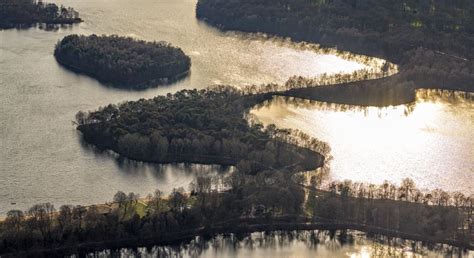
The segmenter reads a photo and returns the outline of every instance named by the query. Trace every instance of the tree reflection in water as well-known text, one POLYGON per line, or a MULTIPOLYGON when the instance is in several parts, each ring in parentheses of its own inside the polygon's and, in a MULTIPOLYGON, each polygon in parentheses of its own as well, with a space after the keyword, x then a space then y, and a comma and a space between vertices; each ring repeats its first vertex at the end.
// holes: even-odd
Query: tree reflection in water
POLYGON ((418 242, 381 236, 371 236, 355 231, 286 231, 260 232, 248 234, 222 234, 211 237, 197 237, 190 241, 176 245, 145 247, 130 249, 108 250, 87 255, 89 257, 103 257, 107 256, 120 257, 128 257, 132 256, 141 257, 258 257, 335 257, 422 257, 452 256, 467 257, 474 254, 472 251, 464 251, 447 245, 432 245, 428 246, 418 242))

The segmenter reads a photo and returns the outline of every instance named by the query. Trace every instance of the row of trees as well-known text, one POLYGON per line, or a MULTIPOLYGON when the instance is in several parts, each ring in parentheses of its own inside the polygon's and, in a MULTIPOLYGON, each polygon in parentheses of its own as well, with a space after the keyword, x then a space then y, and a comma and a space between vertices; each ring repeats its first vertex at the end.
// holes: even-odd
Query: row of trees
POLYGON ((355 182, 349 180, 341 181, 335 181, 324 184, 318 181, 315 181, 316 176, 313 175, 310 181, 310 186, 332 193, 347 197, 371 199, 390 200, 423 204, 431 206, 442 206, 469 207, 474 205, 474 196, 467 196, 460 192, 455 192, 451 193, 440 189, 434 189, 430 191, 424 191, 417 188, 413 180, 409 178, 403 179, 399 186, 387 181, 380 185, 355 182))
POLYGON ((247 94, 266 93, 270 93, 283 92, 297 89, 318 87, 327 86, 332 86, 338 84, 344 84, 362 81, 373 80, 383 78, 396 73, 396 69, 387 68, 387 70, 378 70, 373 67, 369 69, 364 68, 364 69, 357 70, 351 73, 341 73, 330 75, 326 73, 313 78, 311 78, 300 76, 291 76, 283 85, 271 83, 264 85, 251 85, 243 87, 242 91, 247 94))
POLYGON ((421 48, 411 51, 413 56, 401 72, 395 75, 363 70, 349 74, 323 75, 317 78, 307 78, 299 76, 291 77, 284 85, 274 84, 248 86, 242 89, 245 94, 268 93, 320 101, 343 104, 369 106, 384 106, 404 104, 414 102, 416 98, 416 93, 423 88, 434 88, 462 90, 470 91, 471 86, 474 79, 474 68, 473 63, 463 60, 458 57, 452 56, 421 48), (425 66, 425 62, 432 63, 431 67, 425 66))
MULTIPOLYGON (((106 205, 80 206, 63 205, 57 210, 49 203, 35 205, 25 212, 18 210, 9 211, 5 220, 0 225, 0 254, 22 250, 26 251, 39 248, 63 247, 80 243, 105 240, 109 241, 151 234, 150 224, 144 225, 146 219, 140 220, 144 215, 137 212, 138 195, 131 193, 127 195, 119 191, 114 197, 114 203, 106 205)), ((188 205, 193 199, 177 188, 167 199, 163 199, 159 189, 150 198, 146 216, 147 220, 151 219, 160 224, 160 229, 153 233, 164 232, 172 232, 176 229, 184 229, 193 219, 187 215, 189 212, 188 205)), ((194 223, 190 228, 197 227, 194 223)), ((44 254, 40 256, 49 256, 44 254)))
POLYGON ((416 188, 415 183, 410 179, 404 179, 399 186, 386 182, 381 185, 354 183, 348 180, 341 182, 332 182, 325 187, 326 191, 318 191, 320 181, 313 177, 311 183, 306 204, 307 210, 316 217, 339 221, 353 222, 358 224, 378 227, 389 230, 416 235, 429 240, 443 239, 467 243, 471 243, 474 233, 473 215, 474 209, 474 196, 466 196, 461 192, 450 193, 437 189, 428 192, 424 192, 416 188))
POLYGON ((61 6, 59 8, 56 4, 50 3, 45 3, 41 1, 33 0, 0 0, 0 28, 10 28, 19 25, 31 25, 37 23, 60 24, 68 24, 77 23, 82 21, 79 17, 79 13, 74 10, 73 8, 61 6))
POLYGON ((32 254, 36 249, 49 250, 56 248, 51 254, 64 254, 108 248, 134 245, 153 244, 185 239, 191 236, 210 233, 215 229, 231 232, 244 229, 253 224, 272 228, 272 224, 299 225, 304 217, 317 224, 331 228, 331 225, 349 224, 358 225, 358 229, 383 234, 389 233, 393 236, 412 237, 419 240, 449 242, 472 247, 473 227, 472 223, 473 209, 473 199, 458 193, 447 196, 454 201, 426 204, 416 202, 416 188, 411 180, 405 179, 399 187, 386 183, 379 186, 365 186, 347 181, 330 183, 328 191, 318 190, 316 180, 311 180, 313 185, 307 188, 307 199, 302 187, 291 183, 290 176, 300 168, 280 168, 279 170, 267 169, 253 175, 245 174, 238 170, 224 180, 229 190, 219 192, 213 183, 221 180, 207 177, 199 177, 190 185, 188 194, 182 189, 175 189, 168 197, 158 190, 141 200, 137 194, 117 192, 112 203, 84 207, 80 206, 63 205, 57 210, 49 203, 35 205, 25 212, 14 210, 8 212, 7 217, 0 225, 0 254, 23 251, 32 254), (92 249, 76 249, 77 244, 98 243, 91 246, 92 249))
MULTIPOLYGON (((409 57, 400 73, 387 77, 382 78, 375 73, 374 76, 365 77, 364 73, 355 73, 351 75, 339 76, 341 75, 329 76, 324 76, 318 79, 311 79, 300 77, 295 77, 290 79, 283 88, 288 91, 279 94, 290 96, 337 103, 360 105, 368 105, 383 106, 405 104, 415 100, 416 89, 425 88, 435 88, 457 90, 472 91, 472 82, 474 79, 474 63, 468 61, 458 57, 422 48, 418 48, 409 52, 409 57)), ((270 87, 273 88, 280 88, 281 86, 270 87)))
POLYGON ((180 240, 187 236, 202 233, 205 228, 219 227, 223 225, 230 231, 237 228, 235 224, 227 222, 262 217, 266 218, 258 223, 268 222, 269 215, 274 216, 285 214, 299 214, 302 210, 304 199, 304 190, 293 184, 288 184, 288 175, 298 168, 294 170, 276 169, 261 170, 257 175, 248 175, 239 170, 223 181, 232 188, 224 192, 219 192, 213 183, 221 179, 205 177, 199 177, 190 185, 188 194, 182 189, 174 189, 170 196, 165 196, 158 190, 141 200, 137 194, 116 192, 112 203, 89 206, 79 206, 63 205, 57 211, 53 205, 47 203, 35 205, 25 212, 17 210, 9 211, 5 220, 0 223, 0 254, 26 252, 22 254, 33 254, 37 256, 62 255, 83 250, 76 249, 78 244, 91 243, 99 243, 92 246, 98 249, 108 248, 108 244, 115 246, 125 240, 126 244, 137 243, 141 240, 151 240, 156 243, 180 240), (46 251, 41 253, 35 253, 35 249, 46 251))
POLYGON ((165 42, 147 42, 126 37, 120 37, 115 35, 109 36, 101 36, 93 35, 89 36, 69 35, 62 39, 56 46, 54 54, 58 62, 68 68, 74 71, 84 73, 93 77, 104 83, 109 83, 115 86, 131 88, 143 88, 153 86, 162 83, 168 83, 178 79, 186 75, 189 71, 191 64, 190 58, 180 49, 165 42))
POLYGON ((252 94, 278 92, 287 91, 295 89, 308 88, 350 83, 358 81, 364 81, 378 79, 391 76, 396 74, 400 71, 398 65, 389 62, 379 58, 359 55, 336 48, 322 47, 318 44, 304 42, 294 42, 288 39, 284 41, 277 37, 270 37, 256 33, 251 33, 245 37, 260 39, 264 37, 266 41, 272 41, 276 44, 280 44, 284 46, 290 46, 294 48, 326 55, 335 55, 346 60, 356 62, 364 67, 351 73, 344 73, 330 74, 324 73, 315 77, 292 76, 282 85, 273 83, 262 85, 251 85, 240 88, 245 94, 252 94))

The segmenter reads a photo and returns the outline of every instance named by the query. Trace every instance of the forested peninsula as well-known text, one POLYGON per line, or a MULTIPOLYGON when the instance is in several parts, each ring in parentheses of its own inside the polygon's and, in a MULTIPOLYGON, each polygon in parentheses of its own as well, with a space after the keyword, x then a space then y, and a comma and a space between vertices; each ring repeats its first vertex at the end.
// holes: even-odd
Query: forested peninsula
POLYGON ((79 16, 79 13, 72 8, 65 7, 61 5, 60 7, 53 3, 46 3, 42 1, 30 0, 0 0, 0 29, 4 29, 13 28, 17 26, 30 26, 37 23, 56 24, 72 24, 82 22, 82 20, 79 16))
POLYGON ((54 56, 59 63, 70 70, 88 75, 102 82, 115 87, 134 89, 141 89, 163 84, 167 84, 175 81, 188 75, 191 65, 191 60, 180 48, 174 47, 170 44, 166 42, 148 42, 127 37, 121 37, 116 35, 106 36, 102 36, 92 35, 88 36, 78 35, 69 35, 62 39, 55 47, 54 56))
POLYGON ((25 212, 18 210, 9 211, 6 220, 0 223, 0 254, 28 255, 38 257, 60 256, 77 253, 81 254, 106 249, 179 243, 200 236, 211 236, 218 233, 234 233, 245 234, 258 231, 287 230, 343 230, 352 229, 392 237, 432 243, 442 243, 472 249, 474 199, 459 193, 451 194, 441 190, 426 192, 417 189, 412 180, 406 178, 399 187, 388 182, 380 186, 347 181, 330 183, 327 187, 322 187, 321 174, 317 169, 324 165, 330 151, 328 145, 296 130, 279 129, 272 125, 264 127, 248 114, 250 108, 272 98, 272 93, 246 94, 232 87, 219 86, 213 89, 199 90, 185 90, 147 100, 141 100, 106 106, 96 111, 76 113, 76 128, 83 133, 84 140, 103 150, 113 150, 130 159, 155 163, 185 162, 230 165, 236 166, 236 170, 225 177, 199 177, 189 186, 188 193, 183 189, 176 189, 167 197, 159 190, 143 199, 133 193, 117 192, 112 203, 88 206, 63 205, 57 210, 49 203, 35 205, 25 212), (310 173, 310 179, 301 172, 310 173))
POLYGON ((309 149, 319 148, 320 143, 315 140, 305 143, 309 148, 302 148, 288 143, 287 138, 291 138, 291 131, 277 129, 273 126, 264 130, 260 124, 249 125, 244 116, 251 107, 270 98, 270 94, 249 95, 243 96, 238 90, 231 87, 219 87, 212 90, 185 90, 165 96, 158 96, 152 99, 107 106, 93 112, 79 112, 76 116, 77 128, 83 135, 84 139, 102 149, 110 149, 128 158, 141 161, 161 163, 185 162, 207 164, 233 165, 238 167, 241 172, 253 174, 270 167, 277 168, 297 164, 301 166, 301 170, 311 170, 323 165, 323 156, 309 149))
MULTIPOLYGON (((365 55, 380 57, 400 65, 400 72, 383 80, 373 81, 369 80, 357 83, 356 88, 347 83, 332 85, 335 89, 324 87, 312 87, 311 98, 324 101, 328 99, 343 104, 391 105, 412 101, 415 88, 430 88, 473 91, 474 71, 473 55, 474 37, 474 2, 469 0, 453 1, 424 1, 354 0, 285 0, 281 1, 259 0, 255 1, 239 0, 234 1, 198 0, 196 17, 224 30, 234 30, 248 32, 261 32, 284 37, 290 37, 294 40, 312 42, 365 55)), ((308 89, 294 89, 285 94, 291 96, 308 98, 308 89)))

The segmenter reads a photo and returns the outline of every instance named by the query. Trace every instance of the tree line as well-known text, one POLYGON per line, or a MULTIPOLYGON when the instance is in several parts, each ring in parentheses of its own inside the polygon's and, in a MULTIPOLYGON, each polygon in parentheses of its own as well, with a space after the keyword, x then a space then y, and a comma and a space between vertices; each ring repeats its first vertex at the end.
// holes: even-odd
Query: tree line
POLYGON ((53 3, 47 3, 40 0, 0 0, 0 29, 6 29, 21 25, 32 25, 37 23, 58 24, 68 24, 77 23, 82 21, 79 17, 79 13, 70 7, 60 6, 59 7, 53 3))
POLYGON ((294 185, 288 185, 283 174, 268 171, 265 175, 253 176, 246 186, 234 175, 229 181, 235 180, 233 189, 225 192, 218 192, 211 187, 212 178, 198 178, 189 188, 190 192, 186 193, 183 189, 174 189, 170 196, 165 196, 158 190, 143 199, 133 193, 126 194, 120 191, 116 193, 111 203, 99 205, 85 206, 62 205, 57 211, 52 204, 47 203, 34 205, 25 212, 18 210, 9 211, 5 220, 0 223, 0 254, 21 254, 39 257, 56 256, 91 250, 77 248, 82 244, 92 244, 92 250, 101 250, 115 243, 145 243, 140 241, 150 240, 155 243, 186 240, 188 235, 194 236, 202 232, 213 232, 201 229, 223 226, 230 232, 239 228, 240 223, 235 224, 227 222, 236 221, 255 220, 259 223, 266 223, 271 219, 270 214, 261 207, 268 207, 275 214, 298 214, 304 201, 304 194, 301 188, 294 185), (272 186, 265 182, 265 176, 271 176, 275 181, 272 186), (140 205, 144 205, 143 212, 140 212, 140 205))
POLYGON ((356 229, 384 235, 388 233, 393 237, 408 237, 420 241, 449 243, 462 247, 472 247, 473 227, 472 223, 473 199, 459 193, 449 194, 440 191, 437 197, 423 196, 422 200, 429 199, 428 203, 418 201, 418 191, 410 179, 405 179, 399 187, 387 182, 381 185, 365 185, 348 181, 330 183, 327 190, 322 190, 313 177, 305 192, 301 186, 292 182, 288 177, 298 170, 282 168, 276 171, 269 168, 255 175, 244 174, 239 170, 223 180, 229 189, 220 192, 214 183, 220 180, 214 177, 198 177, 189 187, 187 192, 183 189, 174 189, 168 197, 159 190, 143 198, 133 193, 117 192, 110 203, 87 206, 62 205, 58 210, 48 203, 34 205, 25 212, 18 210, 9 211, 5 220, 0 223, 0 254, 18 253, 40 256, 47 256, 89 252, 111 248, 131 247, 148 244, 153 245, 185 240, 203 234, 211 235, 217 232, 245 232, 255 226, 261 230, 273 230, 282 226, 287 229, 297 229, 299 224, 314 225, 313 229, 342 229, 339 225, 351 227, 358 226, 356 229))
POLYGON ((102 36, 92 35, 88 36, 78 35, 68 35, 56 44, 54 53, 56 60, 65 67, 74 71, 86 74, 97 79, 102 82, 111 84, 113 86, 139 89, 162 84, 170 83, 187 75, 191 65, 191 60, 180 48, 174 47, 170 44, 166 42, 148 42, 127 37, 121 37, 116 35, 106 36, 102 36))
POLYGON ((416 235, 429 240, 443 239, 471 244, 474 236, 473 214, 474 210, 474 196, 467 196, 460 192, 449 193, 440 189, 435 189, 431 191, 422 191, 416 187, 415 183, 409 178, 403 180, 399 186, 386 181, 380 185, 357 183, 347 180, 340 182, 332 182, 321 188, 321 183, 316 176, 311 176, 310 185, 306 205, 307 211, 312 214, 314 218, 323 218, 335 221, 347 221, 396 231, 416 235), (317 190, 324 189, 324 191, 317 190))
POLYGON ((299 77, 290 78, 283 88, 284 90, 277 94, 288 96, 344 104, 371 106, 384 106, 405 104, 415 101, 417 89, 445 89, 472 92, 472 85, 471 81, 474 80, 474 63, 456 57, 430 50, 421 48, 409 52, 409 60, 403 65, 400 73, 385 77, 375 75, 368 80, 364 73, 354 73, 351 75, 345 75, 324 76, 318 79, 314 79, 299 77))

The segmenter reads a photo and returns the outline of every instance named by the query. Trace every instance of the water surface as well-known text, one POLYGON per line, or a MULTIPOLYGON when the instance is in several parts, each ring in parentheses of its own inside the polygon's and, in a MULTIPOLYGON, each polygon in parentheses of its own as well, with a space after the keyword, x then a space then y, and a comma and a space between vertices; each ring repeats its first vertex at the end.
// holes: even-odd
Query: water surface
MULTIPOLYGON (((57 0, 53 2, 76 8, 86 22, 79 25, 48 32, 38 29, 0 31, 0 216, 10 209, 24 209, 38 202, 51 202, 55 204, 92 204, 108 201, 117 190, 147 194, 158 188, 168 194, 174 187, 185 186, 197 176, 230 172, 232 168, 197 165, 151 165, 120 159, 110 153, 100 153, 83 142, 71 122, 78 110, 93 110, 106 104, 151 97, 187 88, 203 88, 213 84, 229 84, 237 86, 268 83, 282 83, 291 75, 314 76, 324 73, 352 72, 364 66, 329 55, 323 55, 294 48, 290 44, 245 37, 239 34, 220 32, 194 19, 196 0, 57 0), (191 76, 170 86, 138 91, 119 90, 105 86, 86 76, 75 74, 59 66, 52 55, 54 44, 63 37, 72 33, 87 34, 120 34, 147 40, 166 40, 182 48, 192 59, 191 76)), ((473 166, 473 103, 441 99, 418 100, 415 106, 365 110, 301 101, 288 103, 276 98, 270 105, 255 111, 264 122, 284 127, 298 128, 329 143, 333 150, 332 176, 336 179, 348 179, 378 183, 386 179, 398 183, 403 177, 413 177, 419 186, 430 188, 439 187, 471 193, 474 189, 473 166)), ((204 257, 367 257, 383 254, 400 253, 413 256, 413 250, 388 247, 362 237, 353 244, 345 245, 330 239, 317 244, 299 239, 273 240, 256 235, 255 240, 237 243, 220 238, 207 243, 208 248, 201 249, 200 254, 204 257)), ((155 256, 159 248, 152 251, 140 250, 144 256, 155 256)), ((421 251, 414 254, 437 256, 437 253, 421 251)), ((184 257, 196 255, 188 249, 183 252, 184 257)), ((122 250, 122 256, 126 257, 130 250, 122 250)))
POLYGON ((239 236, 233 234, 216 236, 209 239, 198 237, 189 243, 178 246, 157 246, 150 248, 122 249, 113 251, 108 250, 88 255, 87 257, 129 257, 133 256, 146 257, 200 257, 207 258, 230 257, 240 258, 255 257, 281 258, 296 257, 300 258, 309 257, 323 257, 327 258, 338 257, 364 258, 373 257, 446 257, 450 256, 459 257, 472 257, 473 251, 461 251, 452 247, 437 245, 429 248, 418 243, 401 239, 371 238, 360 232, 348 232, 347 237, 342 237, 339 232, 315 231, 272 232, 268 233, 260 232, 239 236))
POLYGON ((187 88, 204 88, 213 84, 231 84, 237 86, 275 82, 282 83, 291 75, 316 76, 322 73, 350 72, 364 66, 329 55, 324 55, 296 49, 285 43, 245 37, 234 33, 223 33, 196 20, 195 15, 196 0, 141 0, 137 1, 123 0, 69 0, 53 2, 72 7, 79 11, 85 22, 75 26, 67 26, 55 31, 46 31, 38 29, 0 31, 0 186, 0 215, 13 208, 24 209, 38 202, 52 202, 57 206, 63 204, 91 204, 109 201, 117 190, 137 192, 144 195, 158 188, 167 193, 175 187, 186 186, 197 173, 216 173, 222 170, 217 166, 162 166, 117 162, 113 156, 97 153, 80 141, 80 136, 71 123, 78 110, 94 110, 106 104, 151 97, 187 88), (149 89, 144 91, 127 91, 107 87, 86 76, 73 73, 59 66, 52 55, 55 43, 66 35, 74 33, 83 34, 119 34, 146 40, 167 41, 182 48, 192 59, 191 75, 184 80, 169 86, 149 89))
POLYGON ((398 184, 405 178, 412 178, 420 189, 430 189, 440 188, 446 191, 460 191, 468 195, 474 193, 474 109, 473 94, 453 93, 431 90, 418 90, 416 103, 385 108, 349 106, 281 97, 276 97, 267 104, 255 109, 253 113, 265 124, 273 123, 282 128, 297 128, 312 136, 329 143, 333 159, 330 164, 330 178, 337 180, 348 180, 381 184, 385 180, 398 184))

